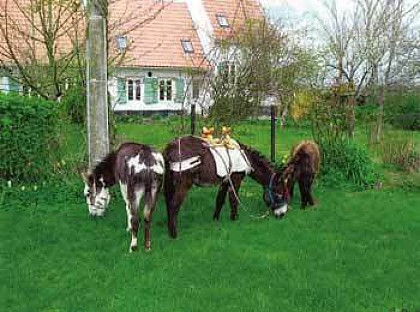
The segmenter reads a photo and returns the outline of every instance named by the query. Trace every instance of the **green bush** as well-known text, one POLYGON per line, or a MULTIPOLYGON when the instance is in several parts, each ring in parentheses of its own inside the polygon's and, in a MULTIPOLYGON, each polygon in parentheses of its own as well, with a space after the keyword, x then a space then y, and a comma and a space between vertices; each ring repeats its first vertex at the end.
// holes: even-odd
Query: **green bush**
POLYGON ((16 95, 0 95, 0 179, 12 180, 22 182, 29 182, 38 181, 48 176, 53 172, 53 164, 57 163, 55 158, 55 152, 58 148, 58 143, 56 129, 58 122, 58 114, 57 103, 48 101, 35 97, 23 97, 16 95))
POLYGON ((349 142, 335 145, 321 145, 322 158, 321 175, 333 185, 336 185, 342 182, 344 183, 348 181, 357 186, 362 188, 373 186, 377 180, 373 161, 369 156, 366 150, 352 143, 349 142))
POLYGON ((408 130, 420 130, 420 94, 417 92, 410 92, 400 92, 388 95, 386 100, 385 107, 385 111, 386 117, 389 122, 396 127, 408 130))
POLYGON ((61 104, 63 114, 68 117, 71 122, 79 124, 84 124, 86 117, 86 96, 85 89, 82 87, 74 86, 63 98, 61 104))

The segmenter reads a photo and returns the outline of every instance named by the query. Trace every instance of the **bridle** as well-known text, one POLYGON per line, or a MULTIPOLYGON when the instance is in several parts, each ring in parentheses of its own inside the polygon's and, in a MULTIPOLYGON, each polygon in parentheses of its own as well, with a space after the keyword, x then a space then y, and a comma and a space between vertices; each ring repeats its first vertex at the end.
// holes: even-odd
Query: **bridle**
POLYGON ((273 188, 273 184, 275 180, 276 173, 275 172, 271 175, 268 187, 265 188, 265 190, 268 194, 269 201, 269 205, 272 206, 277 205, 281 199, 283 199, 287 202, 289 202, 290 195, 286 184, 284 188, 283 187, 283 192, 282 196, 274 191, 273 188))

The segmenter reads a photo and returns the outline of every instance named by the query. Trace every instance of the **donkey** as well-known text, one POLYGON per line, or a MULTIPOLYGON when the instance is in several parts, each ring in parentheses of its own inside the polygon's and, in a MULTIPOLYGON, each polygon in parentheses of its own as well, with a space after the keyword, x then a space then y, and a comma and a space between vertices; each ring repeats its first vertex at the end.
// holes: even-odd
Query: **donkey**
POLYGON ((286 185, 281 185, 281 175, 267 159, 255 150, 245 145, 236 143, 238 147, 237 151, 241 156, 245 165, 236 165, 232 156, 222 164, 226 167, 224 174, 220 174, 216 162, 216 156, 212 153, 221 154, 225 148, 218 149, 213 147, 206 141, 201 138, 190 136, 177 138, 169 143, 163 152, 166 168, 165 175, 164 190, 168 216, 168 227, 169 235, 174 238, 177 236, 176 219, 182 203, 190 189, 193 185, 200 186, 219 186, 213 218, 219 220, 220 213, 228 193, 231 208, 230 217, 232 221, 238 218, 238 192, 243 179, 248 174, 256 181, 263 186, 263 198, 266 204, 272 211, 276 217, 283 217, 287 212, 288 190, 286 185))
POLYGON ((162 154, 158 152, 146 145, 131 143, 124 143, 115 151, 111 152, 101 161, 96 165, 92 172, 83 175, 85 186, 84 192, 90 215, 99 217, 104 215, 110 200, 109 188, 118 182, 120 185, 120 189, 126 205, 127 219, 127 231, 131 232, 132 236, 129 251, 137 251, 137 240, 139 224, 139 205, 143 195, 145 205, 143 210, 144 224, 144 247, 147 252, 151 249, 150 231, 152 216, 156 206, 158 192, 161 188, 164 172, 164 160, 162 154))
POLYGON ((286 165, 282 175, 282 179, 287 185, 289 190, 290 198, 293 197, 295 182, 298 182, 301 196, 301 206, 304 210, 308 205, 313 206, 315 203, 312 194, 312 186, 315 176, 319 172, 321 156, 320 155, 320 151, 318 146, 315 142, 308 140, 304 140, 293 147, 290 155, 290 159, 286 165))

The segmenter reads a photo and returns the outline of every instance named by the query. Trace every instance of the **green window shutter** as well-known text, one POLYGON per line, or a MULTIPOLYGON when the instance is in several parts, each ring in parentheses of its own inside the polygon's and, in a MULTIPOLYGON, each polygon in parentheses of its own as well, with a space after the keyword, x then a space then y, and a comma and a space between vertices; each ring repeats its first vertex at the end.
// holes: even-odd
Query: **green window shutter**
POLYGON ((158 79, 154 77, 148 77, 144 78, 144 103, 147 104, 156 104, 158 101, 158 79))
POLYGON ((18 81, 14 79, 10 78, 8 79, 9 83, 9 91, 15 93, 19 93, 20 91, 20 85, 18 81))
POLYGON ((180 103, 181 103, 184 101, 185 93, 184 86, 185 88, 185 83, 184 78, 177 78, 175 81, 176 94, 175 95, 175 102, 180 103))
POLYGON ((127 102, 126 84, 126 83, 125 79, 121 78, 117 78, 118 80, 117 87, 118 99, 118 103, 121 104, 126 104, 127 102))

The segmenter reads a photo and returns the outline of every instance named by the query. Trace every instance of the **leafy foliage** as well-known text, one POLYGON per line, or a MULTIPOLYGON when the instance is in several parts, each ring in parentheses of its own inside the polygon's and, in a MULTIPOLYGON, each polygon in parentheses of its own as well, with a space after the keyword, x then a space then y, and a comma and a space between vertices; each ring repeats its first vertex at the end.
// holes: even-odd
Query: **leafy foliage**
POLYGON ((390 123, 396 127, 408 130, 420 130, 420 94, 413 92, 406 91, 392 94, 387 97, 385 105, 386 109, 385 113, 390 123))
POLYGON ((61 102, 63 113, 69 118, 71 122, 79 124, 84 124, 86 117, 86 93, 84 87, 75 86, 64 96, 62 102, 61 102))
POLYGON ((46 177, 52 172, 57 161, 55 152, 58 146, 57 128, 59 115, 56 103, 48 101, 35 97, 30 98, 13 95, 0 95, 0 163, 0 179, 20 181, 37 181, 46 177))
POLYGON ((315 72, 313 57, 289 35, 280 27, 264 21, 255 21, 249 20, 243 29, 220 43, 220 58, 225 61, 217 63, 217 72, 209 83, 209 91, 215 103, 210 109, 210 118, 216 122, 232 124, 251 116, 256 112, 264 100, 271 97, 278 99, 276 105, 281 105, 283 110, 289 106, 297 89, 303 84, 305 79, 315 72))
POLYGON ((374 165, 366 150, 354 144, 349 135, 349 117, 351 112, 347 106, 341 104, 340 98, 333 97, 326 97, 324 101, 319 102, 314 112, 313 121, 313 134, 315 139, 321 148, 323 162, 321 172, 326 180, 331 180, 331 185, 337 185, 348 182, 359 187, 365 187, 372 186, 376 180, 374 165))
POLYGON ((366 150, 352 143, 347 143, 332 145, 325 144, 321 146, 323 164, 321 168, 324 179, 328 181, 327 184, 335 185, 339 185, 346 182, 350 182, 358 187, 369 187, 374 185, 377 180, 377 176, 373 161, 366 150))

